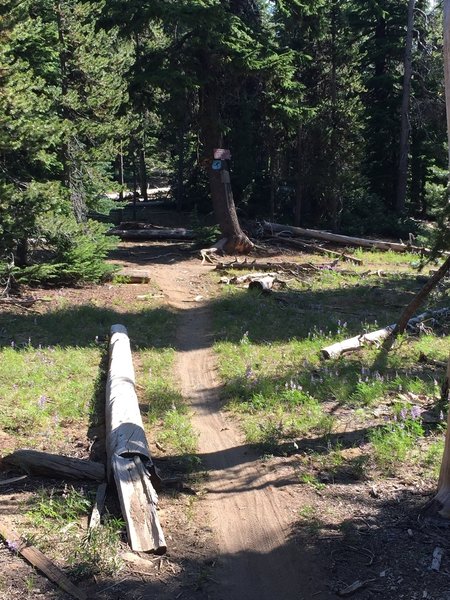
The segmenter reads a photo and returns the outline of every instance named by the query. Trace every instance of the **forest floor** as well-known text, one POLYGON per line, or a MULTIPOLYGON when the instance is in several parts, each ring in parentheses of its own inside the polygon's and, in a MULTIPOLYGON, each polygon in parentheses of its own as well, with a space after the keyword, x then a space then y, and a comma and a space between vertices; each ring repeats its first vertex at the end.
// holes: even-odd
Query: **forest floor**
MULTIPOLYGON (((151 351, 150 345, 173 351, 173 385, 182 392, 197 439, 195 454, 167 449, 156 442, 149 424, 149 439, 155 462, 164 476, 183 475, 185 484, 179 490, 164 489, 160 496, 160 518, 169 544, 166 557, 131 556, 122 537, 120 544, 120 564, 107 575, 100 571, 90 576, 76 575, 61 545, 78 531, 70 523, 39 533, 39 522, 30 523, 30 504, 43 489, 65 498, 74 489, 85 495, 95 490, 95 486, 73 484, 69 490, 59 482, 33 477, 0 488, 0 521, 24 532, 70 574, 89 595, 100 600, 142 599, 223 600, 320 600, 351 596, 358 599, 450 599, 450 541, 441 523, 423 519, 422 512, 436 488, 436 469, 431 474, 420 459, 406 461, 384 474, 368 457, 368 430, 381 426, 392 399, 365 413, 330 396, 323 401, 323 411, 334 419, 332 428, 319 434, 315 429, 296 436, 281 435, 257 444, 244 434, 245 417, 230 410, 223 354, 214 344, 222 335, 216 312, 221 310, 229 320, 228 337, 233 337, 233 324, 243 318, 232 352, 247 351, 247 336, 251 337, 251 317, 245 315, 245 305, 218 304, 223 288, 212 266, 201 264, 197 254, 187 245, 122 243, 111 259, 119 265, 151 274, 151 284, 108 284, 82 288, 32 291, 47 300, 29 311, 16 307, 1 308, 1 345, 8 350, 13 338, 15 347, 39 354, 44 344, 90 349, 104 360, 102 347, 110 324, 122 321, 128 326, 134 349, 138 382, 145 378, 144 358, 137 350, 151 351), (430 570, 434 548, 445 550, 439 572, 430 570), (156 337, 145 319, 164 322, 156 337), (187 454, 194 468, 184 469, 187 454), (69 316, 72 329, 63 330, 69 316), (139 305, 152 314, 144 316, 139 305)), ((44 428, 40 434, 6 424, 0 430, 2 455, 15 448, 27 446, 82 457, 104 459, 102 419, 65 418, 59 431, 44 428)), ((4 545, 0 547, 0 598, 19 599, 55 598, 62 600, 68 597, 4 545)), ((249 301, 252 312, 260 313, 267 340, 281 337, 275 315, 292 298, 284 296, 280 307, 256 295, 249 301)), ((277 253, 270 258, 276 262, 297 260, 324 263, 323 257, 277 253)), ((429 457, 429 445, 443 438, 442 428, 417 441, 416 447, 429 457)), ((358 302, 339 304, 334 291, 326 297, 337 311, 352 312, 358 302)), ((114 494, 110 489, 107 505, 111 516, 119 513, 114 494)), ((443 358, 448 352, 448 338, 437 340, 443 358)), ((329 318, 329 307, 316 309, 317 320, 329 318)), ((391 293, 380 286, 370 286, 374 297, 391 293)), ((416 393, 416 401, 431 402, 429 395, 416 393)), ((311 372, 312 383, 321 368, 316 361, 311 372)), ((93 393, 103 394, 104 374, 93 393)), ((366 299, 361 300, 364 313, 371 313, 366 299)), ((6 393, 0 389, 0 400, 7 405, 6 393)), ((379 270, 380 262, 363 268, 379 270)), ((307 306, 304 296, 298 314, 307 306)), ((77 527, 86 528, 86 516, 77 527)), ((11 471, 1 474, 6 478, 16 474, 11 471)), ((397 271, 398 265, 383 267, 397 271)), ((144 412, 149 408, 141 399, 144 412)))

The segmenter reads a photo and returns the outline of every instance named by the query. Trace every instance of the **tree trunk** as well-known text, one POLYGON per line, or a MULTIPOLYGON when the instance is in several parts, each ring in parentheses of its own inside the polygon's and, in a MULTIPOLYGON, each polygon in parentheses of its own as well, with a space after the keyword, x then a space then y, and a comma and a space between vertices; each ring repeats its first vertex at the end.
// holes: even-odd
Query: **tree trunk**
POLYGON ((401 112, 401 121, 400 144, 398 173, 396 203, 396 213, 403 213, 405 208, 408 172, 408 159, 410 140, 410 126, 409 111, 411 84, 412 68, 412 47, 414 20, 414 10, 416 0, 409 0, 408 7, 407 30, 405 50, 403 88, 401 112))
POLYGON ((300 226, 302 221, 304 181, 303 180, 304 175, 303 170, 303 128, 299 124, 297 132, 297 138, 296 159, 297 163, 296 184, 296 192, 294 214, 294 225, 300 226))
POLYGON ((219 126, 220 112, 217 85, 213 81, 204 86, 201 101, 201 124, 204 154, 208 162, 208 172, 212 201, 215 215, 223 236, 227 241, 224 249, 229 254, 245 254, 251 251, 253 244, 241 229, 236 212, 232 191, 227 161, 222 161, 221 169, 216 170, 212 168, 214 157, 214 149, 222 147, 222 137, 219 126))
MULTIPOLYGON (((447 427, 444 451, 438 484, 438 491, 435 500, 441 505, 440 515, 450 519, 450 409, 448 413, 447 427)), ((444 0, 443 25, 444 49, 445 99, 446 99, 447 131, 449 143, 449 176, 450 174, 450 0, 444 0)), ((446 384, 448 398, 448 392, 450 373, 450 357, 449 359, 446 376, 447 386, 446 384)))
POLYGON ((446 114, 447 122, 448 153, 449 177, 450 175, 450 0, 445 0, 444 5, 443 27, 444 35, 444 67, 445 89, 446 114))
POLYGON ((399 319, 393 332, 394 337, 404 332, 408 322, 412 316, 423 303, 431 292, 450 269, 450 255, 441 266, 427 282, 404 310, 399 319))
POLYGON ((144 201, 148 201, 148 195, 147 190, 148 186, 145 159, 145 149, 141 146, 139 153, 139 170, 140 190, 141 196, 144 201))

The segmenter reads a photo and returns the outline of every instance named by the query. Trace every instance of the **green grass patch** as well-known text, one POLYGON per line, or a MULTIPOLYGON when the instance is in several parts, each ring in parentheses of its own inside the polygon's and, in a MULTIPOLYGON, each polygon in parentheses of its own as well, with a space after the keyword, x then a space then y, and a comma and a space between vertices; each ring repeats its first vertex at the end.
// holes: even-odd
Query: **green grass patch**
POLYGON ((79 421, 86 418, 89 413, 92 398, 94 394, 101 353, 100 348, 52 347, 35 348, 30 345, 20 349, 9 347, 0 351, 0 396, 2 404, 2 410, 0 414, 0 426, 7 432, 21 435, 33 433, 41 433, 47 429, 51 430, 52 435, 69 422, 79 421))

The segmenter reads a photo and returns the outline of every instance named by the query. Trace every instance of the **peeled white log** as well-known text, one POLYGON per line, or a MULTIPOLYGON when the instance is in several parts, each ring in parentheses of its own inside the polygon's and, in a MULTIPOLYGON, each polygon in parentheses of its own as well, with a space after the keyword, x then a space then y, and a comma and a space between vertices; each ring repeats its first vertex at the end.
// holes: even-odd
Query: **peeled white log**
POLYGON ((321 352, 324 358, 336 358, 346 352, 355 350, 366 344, 376 344, 387 338, 393 330, 396 324, 394 324, 371 333, 359 335, 353 337, 331 345, 322 349, 321 352))
MULTIPOLYGON (((326 347, 321 350, 321 353, 324 358, 337 358, 343 353, 356 350, 367 344, 378 344, 387 338, 396 328, 396 322, 382 329, 366 334, 361 334, 326 347)), ((422 313, 410 319, 407 323, 407 328, 411 328, 416 326, 424 321, 448 314, 449 308, 443 308, 422 313)))
POLYGON ((263 277, 257 278, 251 280, 249 286, 249 290, 254 290, 259 291, 264 293, 268 293, 272 289, 274 281, 275 281, 275 277, 271 276, 267 276, 263 277))
POLYGON ((135 377, 129 340, 126 328, 122 325, 113 325, 111 329, 110 358, 106 392, 106 408, 108 476, 114 475, 122 511, 126 524, 129 542, 134 551, 151 551, 162 555, 166 550, 166 544, 156 511, 157 495, 152 485, 151 476, 156 480, 157 478, 151 457, 142 421, 135 389, 135 377))
POLYGON ((263 226, 265 231, 272 234, 289 231, 292 234, 309 238, 322 239, 341 244, 362 247, 376 248, 382 250, 391 250, 395 252, 418 252, 429 253, 429 249, 406 244, 360 238, 331 233, 323 231, 283 225, 264 221, 263 226))

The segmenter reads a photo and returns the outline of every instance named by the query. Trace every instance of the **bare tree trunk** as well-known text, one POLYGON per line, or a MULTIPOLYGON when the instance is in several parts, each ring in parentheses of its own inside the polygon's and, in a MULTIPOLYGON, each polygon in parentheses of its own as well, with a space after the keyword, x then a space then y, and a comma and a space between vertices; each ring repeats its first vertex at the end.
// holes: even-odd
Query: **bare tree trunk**
MULTIPOLYGON (((143 145, 142 145, 139 151, 139 170, 140 190, 141 196, 144 201, 148 201, 148 197, 147 190, 148 186, 145 159, 145 151, 143 145)), ((140 142, 143 144, 145 142, 140 142)))
POLYGON ((414 20, 414 10, 416 0, 409 0, 408 7, 407 30, 404 63, 403 93, 402 97, 401 118, 400 147, 397 185, 396 206, 396 212, 401 213, 404 211, 406 198, 408 170, 408 159, 410 139, 410 129, 409 110, 411 86, 412 66, 412 47, 414 20))
POLYGON ((205 157, 209 161, 208 172, 212 201, 216 218, 223 235, 227 240, 225 251, 232 254, 246 254, 252 249, 253 244, 241 229, 235 207, 227 162, 223 161, 220 169, 213 169, 214 149, 222 147, 222 137, 219 126, 220 113, 217 88, 214 82, 204 85, 201 101, 201 122, 202 134, 205 157))
POLYGON ((299 227, 302 223, 303 203, 303 196, 304 186, 303 179, 304 175, 303 170, 303 130, 300 124, 297 131, 297 158, 296 156, 297 163, 296 186, 296 193, 294 213, 294 225, 299 227))
MULTIPOLYGON (((439 504, 441 508, 440 513, 443 517, 450 518, 450 409, 448 415, 447 428, 444 451, 438 484, 438 491, 435 499, 439 504)), ((443 34, 444 42, 443 46, 444 54, 445 98, 446 102, 447 126, 447 132, 449 143, 449 176, 450 174, 450 0, 444 0, 443 17, 443 34)), ((447 367, 446 379, 447 397, 450 376, 450 357, 447 367)))

